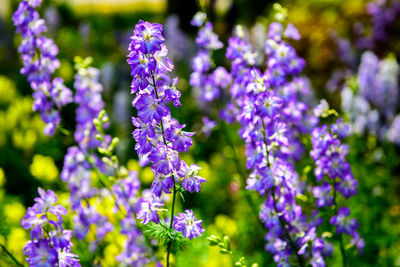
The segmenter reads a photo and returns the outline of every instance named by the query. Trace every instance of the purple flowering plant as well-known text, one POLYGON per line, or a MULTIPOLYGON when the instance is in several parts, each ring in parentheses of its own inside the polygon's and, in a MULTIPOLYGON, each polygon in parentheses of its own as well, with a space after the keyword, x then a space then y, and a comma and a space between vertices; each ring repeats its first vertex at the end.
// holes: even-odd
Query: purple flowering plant
MULTIPOLYGON (((246 155, 246 167, 251 171, 248 175, 246 189, 258 192, 266 201, 258 208, 260 220, 268 230, 265 237, 267 243, 265 249, 273 255, 277 266, 289 266, 293 263, 298 266, 325 266, 325 258, 331 255, 332 240, 324 233, 326 225, 323 217, 327 216, 324 207, 332 207, 330 223, 335 227, 344 267, 347 265, 346 253, 342 233, 352 236, 351 244, 355 244, 360 252, 364 244, 357 231, 358 225, 357 220, 349 218, 350 210, 344 207, 339 208, 338 193, 346 199, 357 193, 357 181, 353 177, 350 166, 346 161, 348 147, 340 141, 348 135, 349 127, 340 118, 329 127, 322 122, 331 122, 331 117, 339 116, 336 111, 329 108, 329 104, 323 99, 318 106, 306 77, 300 75, 305 63, 296 53, 289 40, 299 40, 300 34, 292 24, 286 22, 287 10, 276 4, 274 8, 273 21, 269 26, 265 48, 266 60, 264 68, 257 65, 257 54, 251 43, 245 28, 241 26, 237 26, 226 50, 226 56, 230 61, 229 87, 231 99, 219 113, 221 118, 228 123, 240 123, 239 134, 245 143, 246 155), (310 154, 315 163, 315 182, 311 175, 300 176, 296 170, 303 159, 307 159, 306 148, 312 146, 310 154)), ((201 32, 195 42, 202 48, 201 32)), ((192 23, 197 26, 202 25, 196 16, 192 23)), ((202 68, 195 68, 192 77, 196 77, 196 71, 202 68)), ((203 61, 197 59, 194 63, 203 61)))
POLYGON ((36 1, 22 1, 19 5, 12 18, 17 32, 23 38, 18 50, 21 54, 23 65, 20 73, 26 76, 29 83, 34 91, 33 96, 34 100, 33 107, 33 111, 39 111, 42 119, 46 124, 44 132, 47 135, 53 136, 61 121, 59 109, 72 101, 72 93, 70 89, 65 86, 62 79, 58 77, 52 79, 52 75, 61 64, 57 58, 58 49, 51 38, 46 37, 47 26, 44 20, 40 18, 39 14, 35 9, 40 6, 42 0, 36 1))
POLYGON ((202 235, 203 229, 201 225, 202 221, 195 218, 192 211, 187 210, 185 214, 181 213, 176 217, 174 213, 177 191, 182 196, 185 191, 192 193, 200 191, 202 183, 207 181, 203 178, 197 175, 199 167, 193 164, 189 166, 179 158, 179 153, 187 152, 192 144, 192 136, 196 133, 184 131, 185 125, 181 125, 177 120, 172 117, 168 104, 172 103, 176 108, 181 105, 179 99, 181 94, 177 88, 177 78, 171 78, 169 74, 174 67, 171 61, 167 56, 168 51, 164 43, 165 39, 162 34, 163 27, 159 24, 139 21, 134 30, 129 47, 129 52, 127 61, 131 68, 131 74, 133 78, 131 85, 131 94, 135 95, 131 105, 137 110, 137 117, 132 117, 132 122, 135 127, 133 136, 137 142, 135 148, 140 159, 147 161, 155 175, 149 195, 140 202, 138 219, 139 217, 146 226, 150 221, 152 223, 146 233, 152 237, 164 242, 167 247, 166 267, 170 264, 169 255, 175 252, 183 243, 183 237, 191 239, 202 235), (171 214, 169 220, 160 219, 161 205, 159 199, 163 194, 172 195, 171 214))
MULTIPOLYGON (((93 59, 76 57, 73 91, 66 87, 62 78, 52 76, 60 64, 57 59, 58 49, 52 40, 45 36, 46 26, 36 10, 41 4, 41 0, 22 0, 13 16, 14 26, 23 39, 19 49, 23 63, 22 74, 26 76, 34 92, 34 110, 40 112, 42 120, 46 123, 45 134, 54 135, 61 124, 60 108, 72 102, 76 105, 76 126, 73 134, 74 142, 65 155, 61 178, 68 189, 70 206, 69 210, 58 204, 55 192, 38 188, 39 197, 34 199, 35 204, 27 210, 21 222, 23 228, 30 231, 30 240, 25 244, 24 253, 30 266, 80 266, 80 259, 72 250, 72 239, 94 255, 93 265, 105 258, 105 247, 114 244, 113 236, 125 236, 114 259, 122 266, 145 266, 149 264, 160 266, 165 251, 165 266, 171 266, 171 255, 181 251, 185 243, 202 236, 205 231, 202 221, 185 204, 182 212, 177 211, 179 198, 184 202, 186 193, 200 193, 207 180, 199 175, 200 167, 195 164, 188 164, 182 155, 191 149, 195 132, 190 131, 174 117, 171 109, 183 106, 178 78, 171 75, 175 67, 169 57, 162 25, 141 20, 135 25, 128 48, 127 62, 130 68, 132 105, 135 109, 132 119, 134 147, 142 167, 148 166, 154 175, 150 188, 143 188, 136 171, 130 171, 120 160, 116 151, 120 141, 108 133, 110 122, 102 96, 103 87, 99 79, 100 70, 91 66, 93 59), (70 230, 64 229, 64 215, 71 214, 70 230)), ((191 63, 190 85, 197 104, 204 113, 202 132, 208 137, 215 126, 226 131, 226 123, 239 125, 238 135, 243 143, 237 144, 230 142, 246 199, 265 238, 265 250, 270 253, 277 266, 325 266, 326 259, 332 255, 333 242, 339 247, 344 266, 348 265, 348 247, 355 247, 361 253, 364 243, 358 232, 359 225, 348 207, 341 204, 357 193, 358 183, 346 158, 350 148, 344 143, 351 130, 324 99, 317 103, 308 78, 301 73, 306 63, 297 53, 291 42, 301 39, 299 32, 287 19, 287 10, 276 3, 268 30, 262 65, 245 27, 238 25, 228 41, 225 54, 229 66, 219 66, 213 58, 213 52, 223 48, 224 44, 220 40, 206 14, 202 12, 196 14, 190 24, 199 28, 196 40, 198 50, 191 63), (245 162, 240 161, 235 146, 243 147, 245 162), (246 166, 247 171, 239 171, 242 164, 246 166)), ((360 94, 396 124, 386 134, 392 138, 400 124, 400 120, 394 118, 394 101, 390 96, 394 94, 397 82, 385 76, 387 71, 380 72, 379 68, 399 72, 392 60, 373 71, 361 64, 359 74, 360 94), (380 88, 377 96, 368 86, 380 88)), ((229 237, 224 234, 222 238, 212 235, 207 238, 210 245, 219 247, 222 254, 229 254, 235 266, 248 266, 247 260, 233 253, 229 237)), ((363 60, 369 65, 380 60, 366 53, 363 60)))

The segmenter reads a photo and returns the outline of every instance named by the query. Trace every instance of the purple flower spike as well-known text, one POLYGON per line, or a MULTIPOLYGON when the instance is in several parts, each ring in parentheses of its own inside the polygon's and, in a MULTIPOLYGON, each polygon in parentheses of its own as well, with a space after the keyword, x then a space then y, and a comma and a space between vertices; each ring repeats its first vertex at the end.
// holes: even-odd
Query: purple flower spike
POLYGON ((26 214, 21 221, 23 228, 31 230, 31 239, 25 244, 23 252, 26 255, 29 266, 59 266, 68 267, 66 266, 80 267, 78 255, 71 253, 72 242, 71 244, 72 231, 63 229, 63 220, 61 215, 66 215, 67 213, 66 209, 60 205, 54 206, 54 203, 58 200, 54 192, 50 190, 46 191, 39 187, 38 190, 40 197, 34 199, 36 202, 33 207, 29 207, 26 214), (55 220, 52 216, 49 220, 47 212, 52 213, 57 216, 55 220))
POLYGON ((58 50, 52 39, 47 38, 44 34, 48 30, 44 20, 39 18, 39 13, 34 9, 40 6, 42 0, 22 0, 12 18, 16 29, 23 39, 18 50, 21 54, 23 65, 21 73, 26 76, 29 83, 34 91, 33 96, 34 99, 33 110, 39 111, 42 119, 46 125, 44 132, 47 135, 53 135, 55 132, 60 122, 60 118, 59 109, 72 101, 72 93, 70 89, 65 86, 62 78, 54 78, 52 81, 52 75, 60 65, 60 63, 57 58, 58 50))

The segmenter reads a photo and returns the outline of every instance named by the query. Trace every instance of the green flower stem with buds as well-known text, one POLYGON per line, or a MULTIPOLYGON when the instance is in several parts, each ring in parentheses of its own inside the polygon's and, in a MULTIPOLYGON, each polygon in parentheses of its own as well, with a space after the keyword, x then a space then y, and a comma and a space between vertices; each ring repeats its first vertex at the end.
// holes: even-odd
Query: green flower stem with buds
MULTIPOLYGON (((249 266, 245 258, 246 257, 241 257, 237 256, 231 248, 230 243, 230 238, 227 236, 223 236, 223 238, 222 238, 218 236, 212 235, 207 238, 210 246, 218 246, 220 249, 220 253, 223 254, 227 254, 231 256, 234 266, 247 267, 249 266)), ((258 263, 254 263, 249 267, 259 267, 258 263)))

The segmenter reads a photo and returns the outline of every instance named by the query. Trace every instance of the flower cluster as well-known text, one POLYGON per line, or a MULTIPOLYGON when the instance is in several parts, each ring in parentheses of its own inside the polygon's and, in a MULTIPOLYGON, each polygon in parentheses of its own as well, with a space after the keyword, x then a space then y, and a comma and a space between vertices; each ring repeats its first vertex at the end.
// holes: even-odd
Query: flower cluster
MULTIPOLYGON (((238 122, 240 126, 239 134, 245 142, 246 148, 247 167, 251 172, 247 180, 247 190, 257 190, 260 195, 267 197, 261 208, 260 217, 269 231, 265 237, 267 242, 266 249, 273 254, 278 266, 287 266, 293 256, 299 266, 306 266, 307 262, 314 266, 325 266, 324 258, 332 254, 333 247, 327 238, 318 236, 321 220, 318 209, 328 206, 337 208, 335 191, 339 192, 347 198, 355 194, 357 182, 353 177, 349 166, 345 159, 347 152, 347 146, 341 144, 340 139, 348 134, 350 128, 339 119, 329 130, 327 126, 317 127, 321 117, 325 118, 337 112, 329 109, 328 103, 324 100, 317 106, 308 78, 298 76, 304 67, 305 61, 299 57, 294 49, 289 43, 288 39, 299 40, 300 34, 292 24, 273 22, 269 26, 265 48, 266 60, 266 68, 264 72, 258 67, 257 53, 250 43, 248 34, 243 26, 237 26, 227 48, 226 55, 231 64, 231 81, 230 88, 231 100, 220 113, 220 117, 229 123, 238 122), (311 135, 314 144, 319 132, 329 131, 332 137, 332 141, 323 144, 327 146, 323 150, 313 149, 311 153, 317 163, 316 174, 319 182, 326 173, 339 180, 331 183, 324 181, 322 185, 312 187, 296 173, 296 162, 302 160, 305 150, 303 140, 311 135), (315 194, 317 209, 311 213, 304 210, 297 201, 307 194, 315 194), (316 106, 314 110, 309 108, 316 106)), ((338 234, 343 227, 352 226, 353 243, 361 250, 363 242, 356 231, 357 225, 352 218, 342 221, 344 207, 332 217, 331 223, 337 226, 338 234)))
POLYGON ((357 84, 349 78, 347 83, 341 92, 342 108, 349 118, 351 125, 351 132, 359 135, 368 132, 377 136, 381 140, 387 140, 397 143, 393 129, 397 128, 395 116, 398 103, 399 90, 398 77, 400 72, 400 68, 395 58, 391 56, 381 60, 371 51, 365 51, 362 56, 356 79, 357 84))
POLYGON ((317 207, 322 208, 324 207, 335 206, 336 214, 331 218, 330 223, 335 225, 337 234, 343 233, 353 236, 353 240, 357 240, 356 245, 359 250, 362 250, 364 243, 357 232, 358 224, 355 218, 349 219, 350 209, 346 207, 337 208, 336 200, 337 196, 336 192, 340 193, 344 198, 349 198, 357 193, 357 188, 358 182, 353 177, 350 167, 345 158, 348 152, 348 146, 341 143, 341 139, 347 136, 349 132, 349 127, 343 123, 339 118, 336 123, 329 128, 325 125, 315 128, 312 133, 312 140, 313 148, 310 153, 316 164, 315 174, 319 183, 327 176, 327 180, 320 186, 314 186, 313 193, 317 200, 317 207))
POLYGON ((399 66, 394 58, 390 57, 381 61, 378 58, 373 52, 367 51, 362 56, 357 77, 359 84, 359 88, 360 94, 373 104, 382 114, 389 118, 393 116, 393 113, 398 101, 398 91, 399 89, 397 76, 399 72, 399 66))
POLYGON ((17 10, 13 16, 14 25, 17 27, 16 31, 20 34, 23 39, 21 44, 18 49, 22 56, 23 66, 21 73, 26 76, 31 86, 34 91, 33 95, 34 99, 33 108, 34 111, 40 111, 41 117, 46 124, 44 131, 45 135, 53 135, 60 123, 60 114, 58 109, 72 101, 72 92, 64 84, 63 79, 57 77, 52 80, 52 74, 61 65, 56 57, 58 53, 58 49, 52 40, 44 35, 47 29, 44 19, 40 19, 38 12, 35 9, 41 4, 41 0, 35 1, 30 1, 24 0, 19 5, 17 10))
MULTIPOLYGON (((199 191, 201 183, 206 180, 197 175, 198 167, 194 165, 189 166, 183 161, 179 159, 179 152, 187 152, 192 143, 191 137, 195 133, 183 131, 184 125, 179 124, 177 120, 171 117, 170 111, 167 105, 170 101, 176 108, 181 104, 179 100, 181 94, 177 88, 177 78, 171 79, 168 74, 174 67, 170 59, 166 57, 167 51, 162 34, 163 27, 159 24, 140 21, 135 27, 129 48, 128 63, 131 67, 131 74, 133 78, 131 86, 131 93, 136 95, 131 105, 136 108, 138 117, 132 117, 132 123, 136 128, 133 132, 133 136, 136 141, 135 149, 142 160, 147 159, 151 164, 151 168, 156 176, 151 189, 151 193, 141 199, 137 216, 145 224, 151 221, 159 224, 160 220, 158 212, 162 204, 156 199, 161 197, 162 192, 169 194, 173 192, 173 197, 175 197, 177 183, 182 179, 182 188, 190 192, 199 191)), ((192 238, 202 233, 200 224, 195 224, 196 232, 182 232, 184 236, 192 238)), ((180 222, 181 217, 175 219, 180 222)), ((178 228, 180 232, 183 228, 178 228)))
POLYGON ((196 44, 199 46, 199 50, 197 54, 193 59, 192 66, 193 71, 190 77, 190 85, 193 87, 195 98, 199 105, 203 107, 207 107, 207 103, 213 101, 221 95, 221 89, 226 88, 230 82, 230 76, 224 67, 219 67, 213 70, 212 54, 213 50, 217 50, 223 47, 223 44, 218 40, 218 36, 213 31, 213 27, 211 22, 206 22, 206 14, 199 12, 192 21, 192 25, 195 26, 200 27, 196 40, 196 44))
MULTIPOLYGON (((90 205, 89 200, 105 194, 104 189, 100 189, 93 186, 93 170, 98 169, 104 173, 108 173, 105 164, 99 159, 95 153, 96 147, 108 147, 111 138, 107 135, 103 141, 98 140, 96 136, 98 132, 95 127, 93 120, 99 116, 100 110, 105 106, 101 97, 102 87, 98 80, 98 70, 87 66, 89 62, 82 61, 77 63, 77 72, 74 85, 77 91, 74 100, 78 104, 76 116, 77 125, 74 136, 78 146, 73 146, 69 148, 64 158, 64 164, 60 179, 68 183, 68 187, 70 192, 71 208, 77 213, 74 217, 74 230, 77 238, 81 239, 85 238, 90 229, 91 225, 96 225, 96 239, 91 245, 91 249, 96 249, 97 243, 102 240, 106 233, 111 231, 113 227, 106 217, 101 215, 94 206, 90 205)), ((107 115, 103 115, 102 120, 106 123, 108 119, 107 115)), ((102 172, 97 175, 103 175, 102 172)))
POLYGON ((390 35, 392 31, 396 32, 396 20, 400 14, 400 3, 397 1, 393 1, 389 0, 385 1, 377 0, 371 0, 366 5, 366 12, 371 18, 371 26, 367 25, 363 25, 362 23, 358 22, 355 26, 357 33, 360 35, 357 41, 357 45, 362 48, 371 49, 382 43, 388 42, 390 39, 390 35))
POLYGON ((287 266, 291 254, 295 256, 300 266, 304 266, 306 258, 311 258, 311 263, 323 262, 324 241, 316 236, 316 226, 307 221, 305 216, 302 212, 301 206, 296 203, 296 196, 303 193, 301 183, 294 167, 294 162, 300 159, 304 150, 299 138, 300 133, 309 133, 319 120, 308 112, 307 103, 313 100, 307 79, 300 77, 294 77, 291 83, 288 78, 299 73, 304 65, 304 60, 298 57, 295 51, 283 38, 287 37, 298 39, 298 32, 292 25, 288 25, 286 29, 279 23, 272 23, 269 28, 268 39, 266 43, 267 68, 264 73, 254 66, 256 54, 247 39, 242 27, 237 28, 234 37, 230 38, 226 55, 232 64, 231 72, 233 80, 231 87, 231 93, 234 105, 237 109, 230 112, 226 109, 221 113, 226 121, 232 120, 225 114, 233 114, 235 119, 241 124, 240 135, 246 144, 247 166, 252 171, 247 181, 247 189, 259 191, 260 195, 266 196, 266 200, 261 208, 260 217, 269 231, 266 237, 267 242, 266 249, 273 254, 278 266, 287 266))
POLYGON ((62 267, 73 266, 75 267, 80 266, 78 256, 71 252, 72 242, 71 244, 72 231, 63 229, 63 218, 62 216, 67 214, 67 210, 63 206, 54 204, 57 202, 57 196, 53 191, 49 190, 46 192, 43 188, 38 188, 39 197, 34 199, 35 203, 32 207, 28 208, 27 212, 21 221, 22 226, 26 229, 31 231, 31 240, 26 243, 24 249, 24 254, 28 257, 27 260, 30 266, 58 266, 62 267))
POLYGON ((76 141, 81 149, 85 151, 88 149, 94 149, 100 145, 100 141, 95 138, 97 132, 94 124, 93 123, 93 119, 97 118, 99 113, 104 107, 104 103, 101 94, 103 89, 99 82, 99 70, 92 67, 83 68, 85 67, 78 67, 78 72, 75 77, 74 86, 76 90, 76 93, 74 97, 74 102, 78 104, 76 120, 77 122, 76 130, 74 135, 76 141))

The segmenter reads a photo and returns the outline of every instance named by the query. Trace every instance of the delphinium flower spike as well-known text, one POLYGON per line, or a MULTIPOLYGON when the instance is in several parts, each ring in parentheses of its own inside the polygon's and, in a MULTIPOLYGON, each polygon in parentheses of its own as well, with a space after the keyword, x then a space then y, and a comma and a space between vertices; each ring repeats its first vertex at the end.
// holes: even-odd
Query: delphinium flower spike
POLYGON ((354 178, 350 166, 346 160, 346 156, 349 149, 347 145, 341 143, 341 139, 349 135, 350 127, 343 123, 342 119, 339 118, 336 123, 329 128, 325 125, 315 128, 312 133, 312 143, 313 147, 310 153, 316 164, 315 174, 318 182, 324 181, 323 185, 314 187, 313 193, 317 200, 317 207, 320 209, 326 207, 334 207, 334 214, 329 223, 335 226, 336 232, 339 236, 340 245, 344 266, 347 264, 346 259, 345 245, 343 240, 342 233, 353 236, 351 243, 355 245, 357 249, 361 252, 364 246, 364 242, 357 231, 359 225, 356 219, 350 217, 350 209, 347 207, 338 207, 338 193, 347 199, 356 194, 358 182, 354 178))
POLYGON ((21 73, 27 76, 28 81, 34 91, 33 96, 34 98, 33 111, 39 111, 42 119, 46 124, 44 131, 45 135, 53 135, 60 123, 60 116, 59 109, 72 101, 72 91, 64 85, 63 79, 57 77, 52 80, 52 75, 56 69, 61 65, 56 57, 58 53, 58 49, 52 40, 44 35, 47 29, 45 22, 39 15, 35 8, 39 7, 42 1, 34 1, 22 0, 13 16, 14 25, 17 27, 16 31, 20 34, 23 39, 18 49, 21 54, 23 65, 21 73))
POLYGON ((366 132, 374 136, 377 136, 380 141, 386 140, 397 143, 394 133, 395 126, 396 118, 396 112, 399 103, 398 99, 399 91, 398 75, 400 72, 400 67, 394 56, 389 54, 386 58, 380 59, 371 51, 367 51, 362 54, 360 65, 356 74, 348 78, 345 85, 341 91, 342 110, 345 112, 345 116, 350 124, 350 130, 351 134, 361 135, 366 132))
POLYGON ((71 248, 73 245, 71 241, 72 231, 63 229, 63 216, 67 214, 67 210, 63 206, 54 204, 57 202, 57 196, 53 191, 49 190, 46 192, 43 188, 38 188, 39 197, 34 199, 35 203, 33 206, 28 208, 26 215, 22 218, 21 223, 24 228, 31 231, 31 239, 25 244, 24 253, 28 258, 29 266, 33 267, 46 266, 75 267, 80 266, 78 256, 71 252, 71 248))
POLYGON ((200 12, 196 14, 191 23, 194 26, 199 27, 198 35, 196 39, 196 43, 199 48, 197 55, 193 58, 192 65, 193 72, 191 73, 190 80, 190 84, 193 88, 193 93, 198 104, 201 108, 205 108, 210 105, 208 103, 218 98, 221 94, 221 89, 227 87, 230 83, 230 74, 222 67, 215 68, 212 59, 212 52, 222 48, 223 44, 218 40, 218 36, 213 31, 213 27, 211 22, 207 21, 207 17, 205 13, 200 12))
MULTIPOLYGON (((182 129, 186 126, 178 123, 176 119, 172 118, 168 105, 171 102, 176 108, 181 104, 179 100, 181 94, 177 88, 177 78, 170 79, 169 73, 174 67, 170 59, 166 56, 168 51, 164 43, 165 39, 162 35, 162 24, 140 21, 135 27, 129 48, 128 63, 131 67, 131 74, 133 78, 131 86, 131 94, 135 95, 132 105, 137 109, 137 117, 132 117, 132 123, 136 128, 132 134, 136 142, 135 149, 142 160, 147 159, 155 175, 150 193, 142 199, 137 215, 146 224, 151 221, 157 224, 164 223, 159 217, 160 205, 158 198, 165 194, 172 194, 172 201, 171 216, 169 221, 168 231, 176 230, 189 239, 200 236, 203 230, 199 221, 190 225, 190 231, 181 226, 186 223, 186 217, 182 215, 174 217, 175 199, 180 180, 182 180, 181 188, 189 192, 200 191, 201 184, 206 180, 197 175, 198 167, 194 165, 189 166, 183 161, 179 159, 179 153, 187 151, 192 144, 193 132, 187 132, 182 129)), ((167 241, 167 267, 169 264, 169 257, 174 239, 167 241)), ((195 220, 191 212, 191 219, 195 220)))
POLYGON ((101 93, 103 89, 99 81, 99 70, 90 66, 92 58, 83 59, 75 57, 77 72, 74 85, 77 91, 74 99, 77 104, 77 127, 74 135, 78 146, 71 147, 65 157, 64 168, 61 175, 62 179, 67 182, 71 193, 72 208, 77 213, 74 218, 75 231, 79 239, 85 238, 92 226, 96 226, 96 240, 90 244, 90 249, 94 250, 107 233, 115 229, 106 216, 101 215, 96 205, 90 205, 92 199, 102 202, 109 198, 113 198, 115 203, 115 210, 121 212, 122 216, 120 233, 127 236, 127 240, 124 244, 122 253, 117 256, 117 260, 127 265, 140 266, 154 260, 141 232, 136 226, 135 213, 135 208, 140 202, 137 195, 140 185, 136 172, 128 172, 125 167, 120 165, 117 157, 113 155, 113 151, 118 142, 118 138, 112 138, 104 132, 108 125, 108 117, 105 111, 101 93), (114 175, 115 181, 112 187, 106 178, 114 175), (94 173, 100 181, 101 186, 95 186, 94 173), (96 150, 102 157, 98 157, 96 150))
POLYGON ((273 254, 278 266, 285 266, 289 264, 289 257, 293 255, 299 266, 306 266, 306 259, 311 259, 311 263, 324 262, 321 253, 323 245, 314 249, 316 243, 323 244, 322 240, 316 236, 316 228, 303 213, 300 205, 296 203, 297 196, 303 194, 303 186, 295 169, 294 163, 300 159, 304 149, 299 139, 300 134, 309 133, 312 128, 318 120, 307 110, 307 103, 312 101, 311 91, 306 79, 301 77, 295 77, 302 69, 304 65, 304 60, 298 57, 294 49, 285 41, 284 37, 298 37, 298 31, 291 25, 286 29, 281 23, 271 23, 266 46, 267 62, 267 70, 263 73, 255 67, 251 55, 253 50, 247 39, 241 27, 236 29, 235 36, 230 39, 227 51, 227 56, 232 62, 231 74, 234 82, 231 86, 232 102, 234 108, 226 109, 221 113, 227 121, 232 120, 228 115, 232 114, 234 119, 241 124, 240 134, 246 144, 247 166, 251 171, 247 186, 248 190, 256 190, 262 195, 266 195, 266 200, 261 209, 260 217, 269 231, 266 237, 267 242, 266 249, 273 254), (289 77, 293 77, 291 82, 289 77))
MULTIPOLYGON (((95 152, 98 147, 108 147, 111 138, 107 137, 102 142, 95 137, 98 133, 92 120, 98 117, 100 112, 104 107, 104 103, 101 96, 102 86, 98 81, 99 71, 95 68, 89 66, 91 62, 90 58, 84 60, 80 58, 76 58, 76 63, 77 73, 75 76, 74 86, 77 90, 74 100, 78 105, 76 115, 77 126, 74 135, 76 141, 78 145, 69 148, 64 158, 64 165, 61 174, 61 179, 68 183, 68 187, 70 191, 71 207, 77 214, 74 217, 74 229, 75 233, 79 239, 85 238, 91 225, 96 225, 96 239, 91 245, 91 249, 95 249, 106 233, 111 231, 113 227, 106 217, 101 215, 94 206, 89 204, 89 200, 101 195, 102 189, 93 186, 92 175, 92 170, 97 169, 101 170, 105 172, 109 171, 104 163, 98 157, 95 152)), ((107 119, 106 115, 103 115, 103 122, 107 119)))

